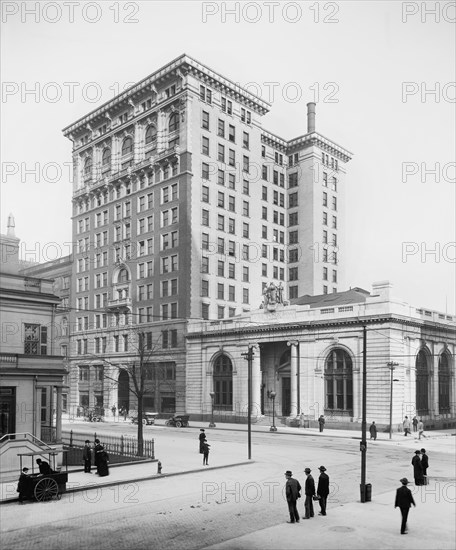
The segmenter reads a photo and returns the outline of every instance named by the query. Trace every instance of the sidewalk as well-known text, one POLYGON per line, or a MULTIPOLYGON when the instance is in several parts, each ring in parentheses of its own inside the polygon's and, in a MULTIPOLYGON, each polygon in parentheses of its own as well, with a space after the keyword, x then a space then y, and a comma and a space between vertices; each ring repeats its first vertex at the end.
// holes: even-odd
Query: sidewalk
MULTIPOLYGON (((399 508, 394 508, 395 490, 373 496, 374 501, 365 503, 353 502, 333 507, 329 504, 327 517, 317 516, 318 505, 315 509, 316 516, 308 520, 300 520, 299 524, 290 525, 286 523, 288 512, 285 503, 283 512, 284 522, 265 529, 254 531, 246 535, 231 539, 219 544, 208 546, 204 550, 247 550, 251 549, 274 550, 280 549, 289 550, 308 548, 315 550, 353 550, 369 548, 396 549, 405 549, 420 548, 446 550, 454 549, 456 545, 456 533, 454 519, 455 505, 454 482, 444 483, 430 481, 430 485, 419 487, 409 485, 416 503, 416 508, 412 507, 408 519, 408 534, 401 536, 400 531, 401 516, 399 508)), ((301 499, 298 503, 299 512, 303 513, 303 504, 301 499)))

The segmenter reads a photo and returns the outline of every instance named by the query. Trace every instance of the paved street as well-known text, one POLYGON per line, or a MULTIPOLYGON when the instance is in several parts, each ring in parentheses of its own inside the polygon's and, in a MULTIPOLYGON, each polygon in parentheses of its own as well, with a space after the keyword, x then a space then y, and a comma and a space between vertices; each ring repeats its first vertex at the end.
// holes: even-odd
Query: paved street
MULTIPOLYGON (((394 493, 402 476, 413 479, 410 461, 417 444, 412 438, 371 442, 368 447, 367 481, 373 484, 373 502, 363 504, 359 503, 359 441, 348 436, 315 433, 300 437, 286 433, 253 433, 252 462, 244 465, 204 471, 197 450, 198 429, 177 429, 158 426, 145 428, 156 438, 157 458, 163 461, 165 473, 176 468, 201 470, 192 473, 92 489, 64 495, 61 501, 44 503, 6 504, 0 506, 2 548, 14 550, 31 548, 70 549, 94 547, 100 550, 137 548, 196 549, 209 547, 229 549, 241 548, 410 548, 418 546, 429 548, 454 548, 455 536, 452 519, 454 512, 454 437, 435 437, 425 441, 430 457, 432 485, 413 489, 418 506, 410 514, 410 533, 405 538, 399 535, 400 512, 393 509, 394 493), (305 466, 311 467, 316 479, 320 463, 326 466, 331 479, 331 490, 327 516, 292 526, 287 524, 287 506, 283 497, 284 471, 290 468, 303 484, 305 466)), ((246 431, 206 430, 211 444, 210 467, 246 461, 246 431)), ((106 424, 96 426, 97 432, 130 431, 130 426, 113 427, 106 424)), ((74 430, 93 429, 94 425, 73 425, 74 430)), ((132 480, 140 466, 131 466, 131 473, 132 480)), ((298 506, 303 511, 303 501, 298 506)))

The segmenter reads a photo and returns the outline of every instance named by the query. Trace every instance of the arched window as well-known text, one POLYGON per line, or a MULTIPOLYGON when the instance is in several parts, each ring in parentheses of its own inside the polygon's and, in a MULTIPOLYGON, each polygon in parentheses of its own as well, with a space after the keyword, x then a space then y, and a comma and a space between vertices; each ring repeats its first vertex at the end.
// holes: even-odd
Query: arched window
POLYGON ((429 382, 429 370, 426 352, 422 349, 419 352, 416 358, 416 407, 418 415, 425 415, 429 413, 429 400, 428 396, 429 382))
POLYGON ((108 166, 111 164, 111 150, 110 148, 106 148, 103 150, 102 157, 102 165, 103 167, 108 166))
POLYGON ((214 399, 214 405, 219 409, 232 409, 233 398, 232 365, 230 358, 227 356, 222 354, 215 360, 213 373, 214 391, 215 394, 214 399))
POLYGON ((118 283, 124 283, 129 282, 129 274, 127 269, 121 269, 118 275, 118 283))
POLYGON ((145 138, 145 143, 146 145, 155 141, 156 141, 157 135, 157 131, 155 126, 153 125, 149 125, 146 131, 145 138))
POLYGON ((179 117, 178 113, 174 113, 170 116, 169 123, 169 128, 168 126, 169 133, 175 132, 175 131, 179 130, 179 126, 180 122, 179 121, 179 117))
POLYGON ((87 176, 91 176, 92 172, 92 158, 90 157, 88 157, 85 162, 84 167, 84 175, 87 176))
POLYGON ((439 356, 438 372, 439 388, 439 414, 450 413, 450 382, 451 384, 449 359, 448 354, 445 352, 439 356))
POLYGON ((325 409, 353 415, 353 376, 352 361, 348 353, 342 349, 337 348, 332 350, 326 358, 325 367, 325 409))
POLYGON ((123 142, 122 146, 122 150, 121 152, 122 156, 128 155, 128 154, 132 153, 133 149, 133 140, 131 137, 127 137, 123 142))

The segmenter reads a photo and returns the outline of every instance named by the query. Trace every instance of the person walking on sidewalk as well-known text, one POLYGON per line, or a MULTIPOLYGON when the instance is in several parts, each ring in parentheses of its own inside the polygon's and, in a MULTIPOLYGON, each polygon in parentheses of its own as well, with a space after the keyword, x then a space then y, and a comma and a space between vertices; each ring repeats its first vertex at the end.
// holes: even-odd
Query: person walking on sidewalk
POLYGON ((396 492, 395 507, 399 507, 401 512, 402 519, 401 526, 401 534, 408 534, 406 529, 408 516, 411 505, 416 506, 413 496, 410 490, 407 486, 408 482, 407 478, 403 478, 399 481, 403 484, 396 492))
POLYGON ((205 441, 203 444, 203 465, 208 465, 208 458, 210 450, 210 445, 205 441))
POLYGON ((414 416, 412 420, 413 431, 416 432, 417 432, 417 430, 418 420, 416 416, 414 416))
POLYGON ((427 453, 426 455, 426 451, 423 447, 421 450, 421 462, 423 477, 424 484, 427 484, 427 470, 429 466, 429 461, 427 453))
POLYGON ((412 459, 412 464, 414 469, 414 473, 415 485, 423 485, 424 483, 422 466, 420 456, 420 450, 416 450, 415 455, 412 459))
POLYGON ((409 418, 408 420, 408 416, 405 416, 403 423, 404 432, 404 436, 407 436, 409 432, 410 433, 411 433, 410 428, 411 424, 409 418))
POLYGON ((421 418, 418 422, 417 428, 418 430, 418 438, 420 441, 421 437, 427 438, 425 437, 428 437, 424 435, 424 424, 421 418))
POLYGON ((290 519, 287 523, 300 523, 299 514, 297 508, 297 501, 301 495, 301 486, 298 480, 294 479, 291 471, 287 470, 285 473, 286 479, 287 479, 285 489, 287 502, 289 511, 290 519))
POLYGON ((317 493, 319 497, 320 510, 319 515, 326 516, 326 510, 327 500, 329 493, 329 476, 325 473, 327 469, 323 466, 318 467, 320 474, 318 482, 317 493))
POLYGON ((370 439, 374 439, 374 442, 377 438, 377 425, 376 427, 375 421, 373 421, 369 428, 370 435, 370 439))
POLYGON ((85 473, 91 473, 92 451, 89 440, 85 440, 85 445, 83 449, 84 472, 85 473))
POLYGON ((23 504, 24 499, 30 498, 32 494, 33 488, 30 477, 28 474, 29 469, 26 467, 24 467, 20 475, 18 482, 17 488, 19 503, 23 504))
POLYGON ((313 476, 311 474, 311 469, 306 467, 304 471, 307 477, 305 483, 305 515, 302 519, 309 519, 314 517, 313 501, 313 497, 315 494, 315 484, 313 476))
POLYGON ((99 439, 95 439, 95 446, 94 450, 95 456, 95 464, 97 468, 97 472, 100 477, 109 476, 109 469, 108 465, 109 461, 109 457, 102 444, 101 444, 99 439))
POLYGON ((323 432, 324 427, 325 423, 325 419, 323 415, 319 415, 321 416, 318 418, 319 427, 319 431, 322 432, 323 432))

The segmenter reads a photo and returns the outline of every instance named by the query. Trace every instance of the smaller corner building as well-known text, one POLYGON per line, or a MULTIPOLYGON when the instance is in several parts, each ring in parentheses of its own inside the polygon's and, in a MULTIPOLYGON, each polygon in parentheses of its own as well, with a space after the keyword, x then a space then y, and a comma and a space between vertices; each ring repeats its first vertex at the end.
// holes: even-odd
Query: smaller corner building
POLYGON ((427 429, 456 427, 455 394, 455 316, 411 306, 393 297, 390 282, 373 283, 372 293, 359 288, 327 295, 303 296, 286 304, 272 284, 261 308, 228 320, 190 323, 187 338, 187 379, 186 410, 194 418, 209 418, 214 407, 214 421, 246 421, 248 408, 248 362, 244 356, 250 347, 253 351, 251 374, 252 392, 252 414, 258 419, 273 413, 287 423, 299 416, 311 426, 323 414, 331 427, 359 429, 362 420, 363 326, 367 328, 367 423, 375 421, 380 429, 388 429, 390 422, 390 404, 392 395, 392 422, 394 430, 401 429, 404 416, 422 418, 427 429))
POLYGON ((56 338, 58 330, 55 318, 60 298, 53 293, 53 281, 44 278, 27 276, 22 273, 24 265, 19 258, 19 239, 15 236, 13 216, 8 216, 8 235, 0 235, 0 293, 2 304, 2 349, 0 356, 0 437, 5 436, 6 445, 2 447, 2 471, 7 470, 17 458, 20 441, 27 441, 29 445, 41 442, 49 444, 61 443, 62 397, 66 372, 64 366, 64 359, 56 348, 56 338), (16 448, 9 451, 8 444, 17 442, 16 448))

